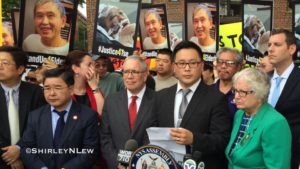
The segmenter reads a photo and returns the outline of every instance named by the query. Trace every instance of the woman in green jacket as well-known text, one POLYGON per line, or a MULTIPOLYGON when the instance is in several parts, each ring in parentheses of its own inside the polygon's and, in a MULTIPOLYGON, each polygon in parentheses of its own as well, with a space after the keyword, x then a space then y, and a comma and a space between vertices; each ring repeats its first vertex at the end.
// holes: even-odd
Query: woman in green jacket
POLYGON ((289 126, 285 118, 266 102, 269 93, 270 85, 270 81, 267 74, 255 68, 247 68, 236 74, 233 78, 233 90, 235 93, 234 101, 239 109, 236 114, 230 140, 225 152, 228 159, 229 169, 290 169, 291 147, 291 134, 289 126))

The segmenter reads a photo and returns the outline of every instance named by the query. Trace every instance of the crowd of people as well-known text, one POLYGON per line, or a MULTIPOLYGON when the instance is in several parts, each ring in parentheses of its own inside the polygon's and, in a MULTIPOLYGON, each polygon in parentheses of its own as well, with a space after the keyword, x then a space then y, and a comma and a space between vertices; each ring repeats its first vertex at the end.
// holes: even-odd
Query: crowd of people
MULTIPOLYGON (((0 146, 1 150, 0 169, 47 169, 70 168, 74 169, 95 168, 122 168, 117 159, 118 150, 123 149, 127 140, 135 138, 139 147, 150 143, 145 129, 152 127, 170 127, 170 136, 177 144, 185 145, 187 154, 196 151, 201 151, 206 169, 260 168, 277 169, 298 169, 300 161, 300 105, 300 70, 293 62, 293 57, 297 50, 295 37, 289 30, 279 29, 271 32, 266 55, 255 68, 244 68, 244 57, 238 50, 231 48, 218 49, 215 64, 205 63, 202 50, 198 45, 190 41, 181 41, 173 51, 166 49, 159 49, 156 59, 156 77, 151 77, 146 61, 136 53, 126 58, 122 67, 122 72, 114 72, 110 57, 102 56, 93 57, 89 53, 79 50, 68 51, 65 62, 61 65, 52 65, 46 62, 40 67, 27 73, 22 81, 27 64, 27 54, 22 49, 12 46, 0 46, 0 146), (56 150, 73 148, 93 151, 89 153, 52 152, 56 150)), ((155 17, 155 12, 148 15, 155 17)))

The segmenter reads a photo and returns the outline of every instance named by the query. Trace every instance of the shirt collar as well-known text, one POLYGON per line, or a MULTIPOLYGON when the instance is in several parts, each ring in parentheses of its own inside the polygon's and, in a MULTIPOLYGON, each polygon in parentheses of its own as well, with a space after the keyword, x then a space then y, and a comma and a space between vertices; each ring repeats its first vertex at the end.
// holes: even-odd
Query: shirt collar
MULTIPOLYGON (((287 79, 291 73, 295 66, 294 63, 291 63, 288 67, 283 73, 280 77, 284 78, 282 79, 287 79)), ((279 76, 276 69, 275 68, 274 73, 272 79, 273 80, 275 80, 278 76, 279 78, 279 76)))
POLYGON ((18 92, 19 92, 19 88, 21 83, 21 80, 17 85, 11 88, 10 88, 6 86, 2 83, 0 83, 1 86, 5 92, 6 93, 8 93, 10 89, 13 89, 13 91, 18 92))
POLYGON ((128 89, 127 92, 128 100, 132 99, 131 98, 131 96, 138 96, 138 98, 143 98, 144 92, 145 94, 146 86, 145 84, 144 86, 140 92, 136 95, 133 95, 128 89))
MULTIPOLYGON (((70 100, 65 109, 67 112, 68 113, 69 112, 73 101, 71 100, 70 100)), ((51 107, 51 112, 53 112, 55 108, 52 106, 51 107)))
MULTIPOLYGON (((192 92, 194 93, 196 90, 201 81, 201 79, 200 77, 198 81, 197 81, 191 86, 189 88, 191 91, 192 92)), ((176 93, 177 93, 182 89, 183 89, 180 83, 178 81, 177 85, 177 89, 176 93)))

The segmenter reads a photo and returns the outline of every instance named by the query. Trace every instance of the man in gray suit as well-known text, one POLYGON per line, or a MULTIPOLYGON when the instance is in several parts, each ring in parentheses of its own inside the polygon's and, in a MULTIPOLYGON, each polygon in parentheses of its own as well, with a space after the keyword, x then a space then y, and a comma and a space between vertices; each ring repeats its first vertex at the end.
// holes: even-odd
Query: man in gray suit
POLYGON ((146 87, 145 83, 147 78, 147 65, 143 59, 137 56, 131 56, 125 59, 123 66, 123 78, 126 89, 114 94, 108 96, 105 101, 103 111, 100 130, 102 155, 103 155, 107 162, 109 169, 115 169, 118 167, 117 156, 119 150, 124 148, 126 141, 130 139, 136 140, 139 146, 149 143, 145 129, 149 127, 154 95, 154 91, 146 87))

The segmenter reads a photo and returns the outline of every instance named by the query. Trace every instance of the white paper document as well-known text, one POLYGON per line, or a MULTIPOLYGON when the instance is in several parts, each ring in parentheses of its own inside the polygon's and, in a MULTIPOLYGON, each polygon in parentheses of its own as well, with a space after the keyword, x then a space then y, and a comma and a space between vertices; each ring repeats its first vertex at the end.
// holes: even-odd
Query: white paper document
POLYGON ((152 145, 160 146, 161 147, 168 151, 174 158, 177 161, 175 162, 179 162, 179 163, 183 161, 183 157, 186 153, 186 150, 185 145, 181 145, 176 143, 175 140, 172 139, 170 135, 170 129, 172 128, 153 127, 151 127, 145 130, 147 131, 149 138, 151 146, 152 145))

